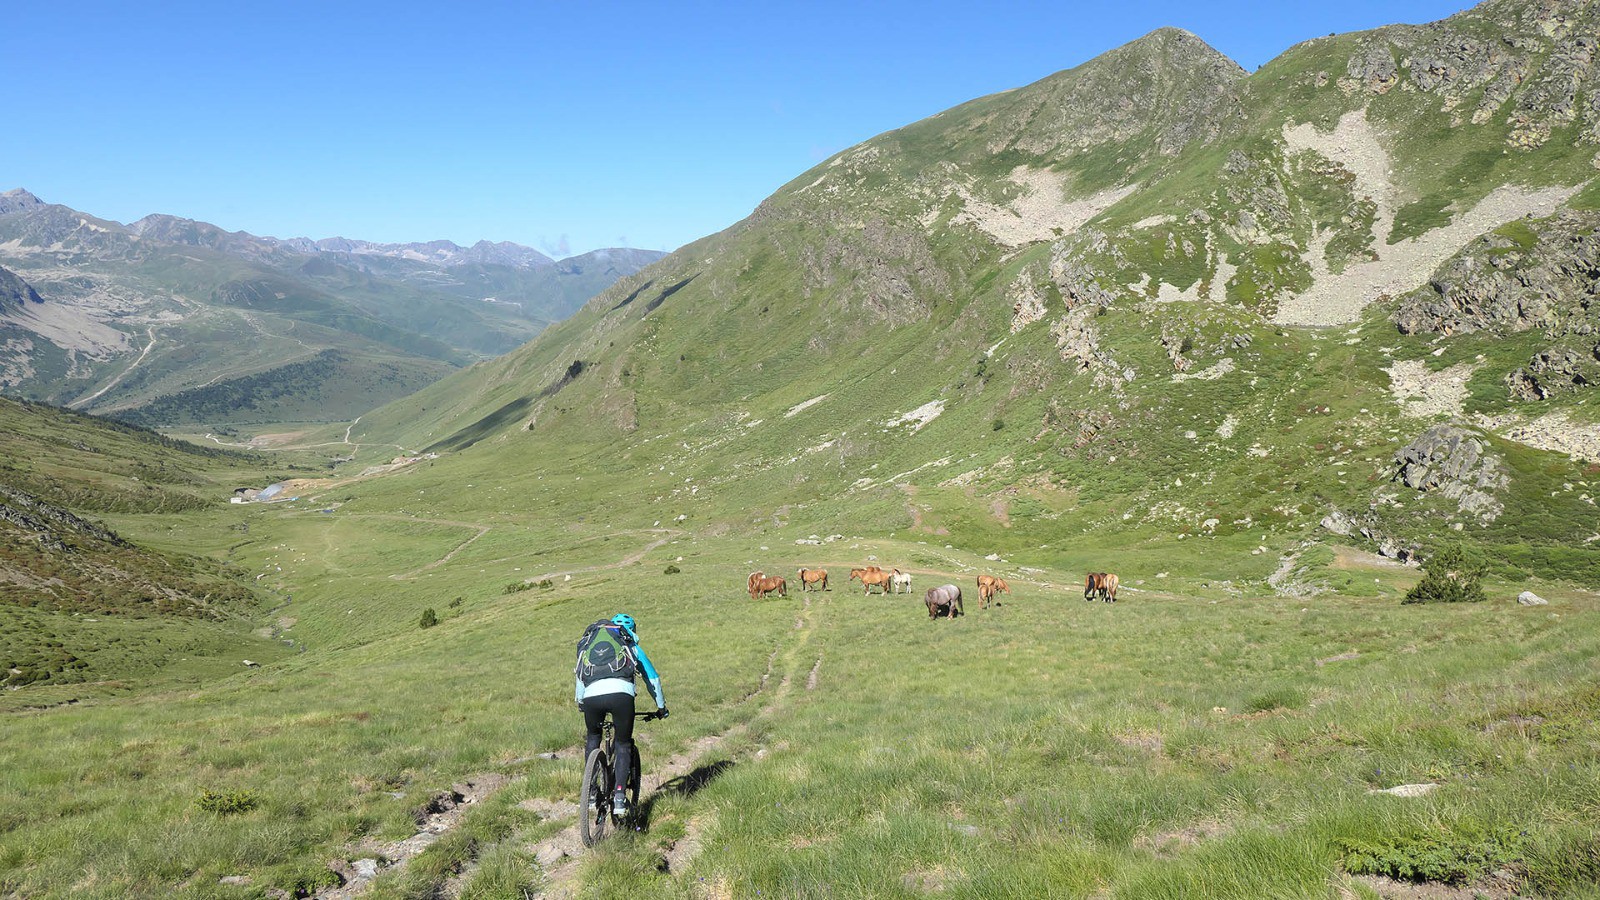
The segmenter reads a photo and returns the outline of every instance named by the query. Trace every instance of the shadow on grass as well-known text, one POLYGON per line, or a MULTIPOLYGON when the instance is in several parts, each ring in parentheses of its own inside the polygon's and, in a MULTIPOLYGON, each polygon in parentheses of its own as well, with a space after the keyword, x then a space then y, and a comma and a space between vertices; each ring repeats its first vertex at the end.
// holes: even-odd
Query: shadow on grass
POLYGON ((654 805, 660 799, 667 797, 692 797, 722 774, 736 765, 735 761, 726 759, 699 766, 684 775, 677 777, 665 782, 647 798, 640 802, 635 824, 641 830, 647 830, 651 821, 654 805))

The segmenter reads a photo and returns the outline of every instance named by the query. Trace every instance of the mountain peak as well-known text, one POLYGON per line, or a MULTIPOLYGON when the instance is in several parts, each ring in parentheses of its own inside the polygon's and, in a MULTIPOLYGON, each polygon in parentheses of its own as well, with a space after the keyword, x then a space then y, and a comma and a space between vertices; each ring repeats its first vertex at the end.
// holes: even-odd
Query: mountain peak
POLYGON ((24 211, 46 205, 41 199, 24 188, 17 188, 0 193, 0 215, 24 211))

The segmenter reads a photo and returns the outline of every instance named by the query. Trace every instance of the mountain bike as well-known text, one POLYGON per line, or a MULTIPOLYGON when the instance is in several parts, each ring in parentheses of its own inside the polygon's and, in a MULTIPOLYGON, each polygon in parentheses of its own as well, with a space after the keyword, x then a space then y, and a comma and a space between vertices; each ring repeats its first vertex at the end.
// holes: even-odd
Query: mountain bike
MULTIPOLYGON (((612 718, 608 718, 602 723, 603 735, 601 745, 587 758, 580 793, 580 834, 585 846, 592 847, 603 838, 608 827, 621 828, 637 814, 642 777, 642 758, 636 740, 633 765, 626 791, 628 799, 627 817, 619 818, 612 814, 612 799, 615 777, 615 741, 612 718)), ((659 711, 633 714, 636 721, 648 721, 661 718, 659 711)))

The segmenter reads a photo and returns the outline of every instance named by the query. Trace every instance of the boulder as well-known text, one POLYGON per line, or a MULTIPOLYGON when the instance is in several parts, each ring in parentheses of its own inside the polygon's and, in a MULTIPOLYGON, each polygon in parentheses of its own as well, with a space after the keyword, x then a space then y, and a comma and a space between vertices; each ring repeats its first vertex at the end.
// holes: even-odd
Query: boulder
POLYGON ((1541 597, 1530 591, 1522 591, 1517 597, 1517 601, 1520 605, 1529 606, 1537 606, 1548 605, 1548 601, 1541 597))

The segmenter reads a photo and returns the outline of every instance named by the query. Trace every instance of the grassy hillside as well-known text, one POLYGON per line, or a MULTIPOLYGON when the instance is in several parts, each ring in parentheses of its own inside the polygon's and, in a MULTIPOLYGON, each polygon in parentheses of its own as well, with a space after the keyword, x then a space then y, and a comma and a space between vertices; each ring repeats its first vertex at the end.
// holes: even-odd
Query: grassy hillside
POLYGON ((0 399, 0 530, 6 539, 0 552, 0 674, 0 708, 47 706, 172 678, 195 679, 238 664, 241 655, 269 660, 284 655, 285 647, 250 634, 269 599, 253 589, 242 570, 222 559, 197 556, 185 545, 166 542, 158 535, 130 540, 123 524, 155 518, 160 532, 225 505, 236 481, 263 483, 269 477, 264 459, 218 450, 206 450, 144 430, 42 405, 0 399))
MULTIPOLYGON (((1078 68, 881 136, 803 173, 742 222, 627 277, 529 344, 325 433, 355 459, 296 483, 293 501, 107 517, 120 539, 242 573, 274 606, 252 620, 289 655, 217 680, 9 716, 0 766, 0 897, 149 897, 1232 897, 1600 897, 1596 659, 1600 614, 1591 352, 1595 279, 1592 71, 1581 64, 1596 6, 1495 2, 1440 23, 1315 40, 1248 75, 1188 34, 1165 29, 1078 68), (569 700, 571 643, 587 621, 627 610, 665 677, 672 718, 640 728, 648 781, 646 823, 592 852, 573 843, 580 721, 569 700), (1487 564, 1487 603, 1402 605, 1421 573, 1400 561, 1459 542, 1487 564), (919 592, 986 572, 1011 582, 999 606, 932 622, 919 592), (832 571, 832 591, 753 602, 743 592, 750 570, 789 575, 803 565, 832 571), (846 572, 868 562, 913 573, 911 596, 864 596, 846 572), (1084 603, 1082 577, 1100 570, 1121 575, 1119 603, 1084 603), (438 454, 391 464, 398 447, 438 454)), ((13 706, 44 706, 50 684, 7 692, 13 706)), ((64 626, 40 645, 81 658, 64 626)))

